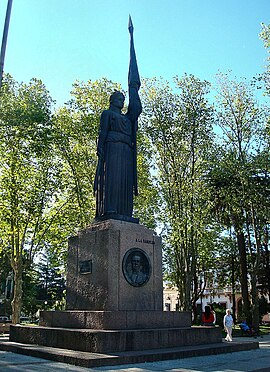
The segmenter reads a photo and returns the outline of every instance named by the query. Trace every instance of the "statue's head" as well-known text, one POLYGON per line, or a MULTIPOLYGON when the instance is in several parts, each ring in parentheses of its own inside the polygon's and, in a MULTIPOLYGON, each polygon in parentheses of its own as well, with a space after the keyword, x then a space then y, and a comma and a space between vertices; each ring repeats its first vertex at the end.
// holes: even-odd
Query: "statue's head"
POLYGON ((112 105, 118 108, 122 109, 124 105, 125 96, 119 91, 115 91, 115 92, 111 94, 110 99, 110 105, 112 105))

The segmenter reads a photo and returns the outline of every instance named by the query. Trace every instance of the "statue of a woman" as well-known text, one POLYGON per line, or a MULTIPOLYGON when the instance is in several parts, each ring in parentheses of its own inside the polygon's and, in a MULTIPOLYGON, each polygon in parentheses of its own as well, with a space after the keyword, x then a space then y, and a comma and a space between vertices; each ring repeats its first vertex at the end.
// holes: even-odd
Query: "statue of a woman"
POLYGON ((137 121, 142 109, 140 99, 138 93, 140 86, 140 81, 134 48, 133 37, 133 27, 130 18, 129 29, 131 38, 130 47, 129 86, 129 102, 127 114, 122 114, 121 111, 124 105, 124 96, 120 91, 115 91, 110 98, 110 106, 108 110, 103 111, 100 121, 100 128, 97 148, 98 160, 94 188, 96 199, 96 219, 105 219, 112 218, 134 222, 139 222, 132 218, 133 204, 133 194, 137 195, 137 169, 136 160, 137 154, 136 143, 137 121))

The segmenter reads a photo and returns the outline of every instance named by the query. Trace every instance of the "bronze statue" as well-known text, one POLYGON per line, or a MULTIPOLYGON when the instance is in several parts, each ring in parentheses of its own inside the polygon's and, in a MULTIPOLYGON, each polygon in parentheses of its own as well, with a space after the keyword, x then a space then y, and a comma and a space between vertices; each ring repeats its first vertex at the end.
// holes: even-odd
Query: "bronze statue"
POLYGON ((117 91, 112 94, 110 98, 110 106, 108 110, 103 111, 101 116, 98 143, 97 147, 98 163, 95 179, 94 190, 96 197, 96 219, 101 220, 110 218, 134 222, 138 222, 138 219, 132 218, 133 206, 133 194, 138 195, 137 184, 137 161, 136 134, 138 127, 138 118, 142 111, 141 103, 138 93, 140 86, 140 80, 134 47, 133 34, 133 27, 131 19, 129 17, 130 49, 130 60, 128 77, 129 95, 129 102, 127 114, 122 114, 121 111, 124 105, 124 96, 121 92, 117 91))

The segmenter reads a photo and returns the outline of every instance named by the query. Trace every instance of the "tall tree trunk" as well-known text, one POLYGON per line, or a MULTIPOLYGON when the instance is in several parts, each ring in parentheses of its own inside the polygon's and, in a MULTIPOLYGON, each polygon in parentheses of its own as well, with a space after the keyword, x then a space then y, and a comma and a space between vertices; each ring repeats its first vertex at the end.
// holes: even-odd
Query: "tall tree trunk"
POLYGON ((243 309, 244 317, 246 318, 247 322, 251 322, 250 305, 248 289, 247 265, 246 248, 245 243, 245 239, 243 231, 239 229, 238 231, 237 229, 237 242, 240 258, 241 280, 241 290, 243 302, 243 309))
POLYGON ((232 306, 234 322, 236 322, 236 303, 235 286, 235 259, 234 254, 231 256, 232 260, 232 264, 231 268, 232 272, 232 277, 231 281, 232 285, 232 301, 233 305, 232 306))
POLYGON ((198 279, 197 275, 194 275, 193 281, 194 285, 193 291, 192 302, 193 321, 194 325, 195 323, 196 325, 199 320, 198 317, 198 313, 197 304, 196 303, 199 298, 198 292, 199 293, 198 283, 198 279))
POLYGON ((252 227, 254 232, 255 240, 256 254, 255 252, 251 276, 251 286, 252 308, 252 318, 253 326, 257 334, 259 333, 260 314, 259 313, 259 301, 257 285, 258 273, 261 261, 261 244, 258 232, 259 225, 257 221, 253 204, 251 206, 251 213, 252 227))
POLYGON ((265 226, 264 233, 264 237, 262 246, 263 248, 264 267, 265 273, 265 277, 267 278, 266 287, 266 288, 268 292, 268 296, 270 296, 270 255, 268 247, 269 243, 269 235, 268 228, 269 227, 265 226))
POLYGON ((192 277, 192 273, 189 271, 185 273, 186 275, 185 296, 185 300, 184 305, 185 303, 184 310, 185 311, 192 311, 191 291, 192 277))
POLYGON ((259 334, 259 325, 260 321, 259 306, 259 300, 257 286, 257 275, 252 273, 251 278, 251 291, 252 303, 252 307, 251 311, 252 313, 252 324, 256 334, 259 334))
POLYGON ((20 257, 19 259, 12 263, 12 266, 14 274, 14 288, 12 304, 12 323, 15 324, 20 323, 20 318, 22 302, 22 282, 23 284, 22 275, 22 261, 20 257))

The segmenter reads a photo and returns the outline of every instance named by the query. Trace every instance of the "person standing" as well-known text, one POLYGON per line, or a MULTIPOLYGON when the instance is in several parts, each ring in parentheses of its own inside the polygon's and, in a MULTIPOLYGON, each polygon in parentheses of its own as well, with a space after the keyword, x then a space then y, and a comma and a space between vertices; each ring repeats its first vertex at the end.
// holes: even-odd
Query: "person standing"
POLYGON ((215 325, 216 321, 216 315, 213 304, 210 305, 211 313, 212 313, 214 318, 213 325, 215 325))
POLYGON ((227 308, 226 313, 226 314, 223 319, 224 328, 227 334, 227 336, 225 338, 226 341, 232 341, 232 328, 234 324, 233 319, 229 308, 228 310, 227 308))

